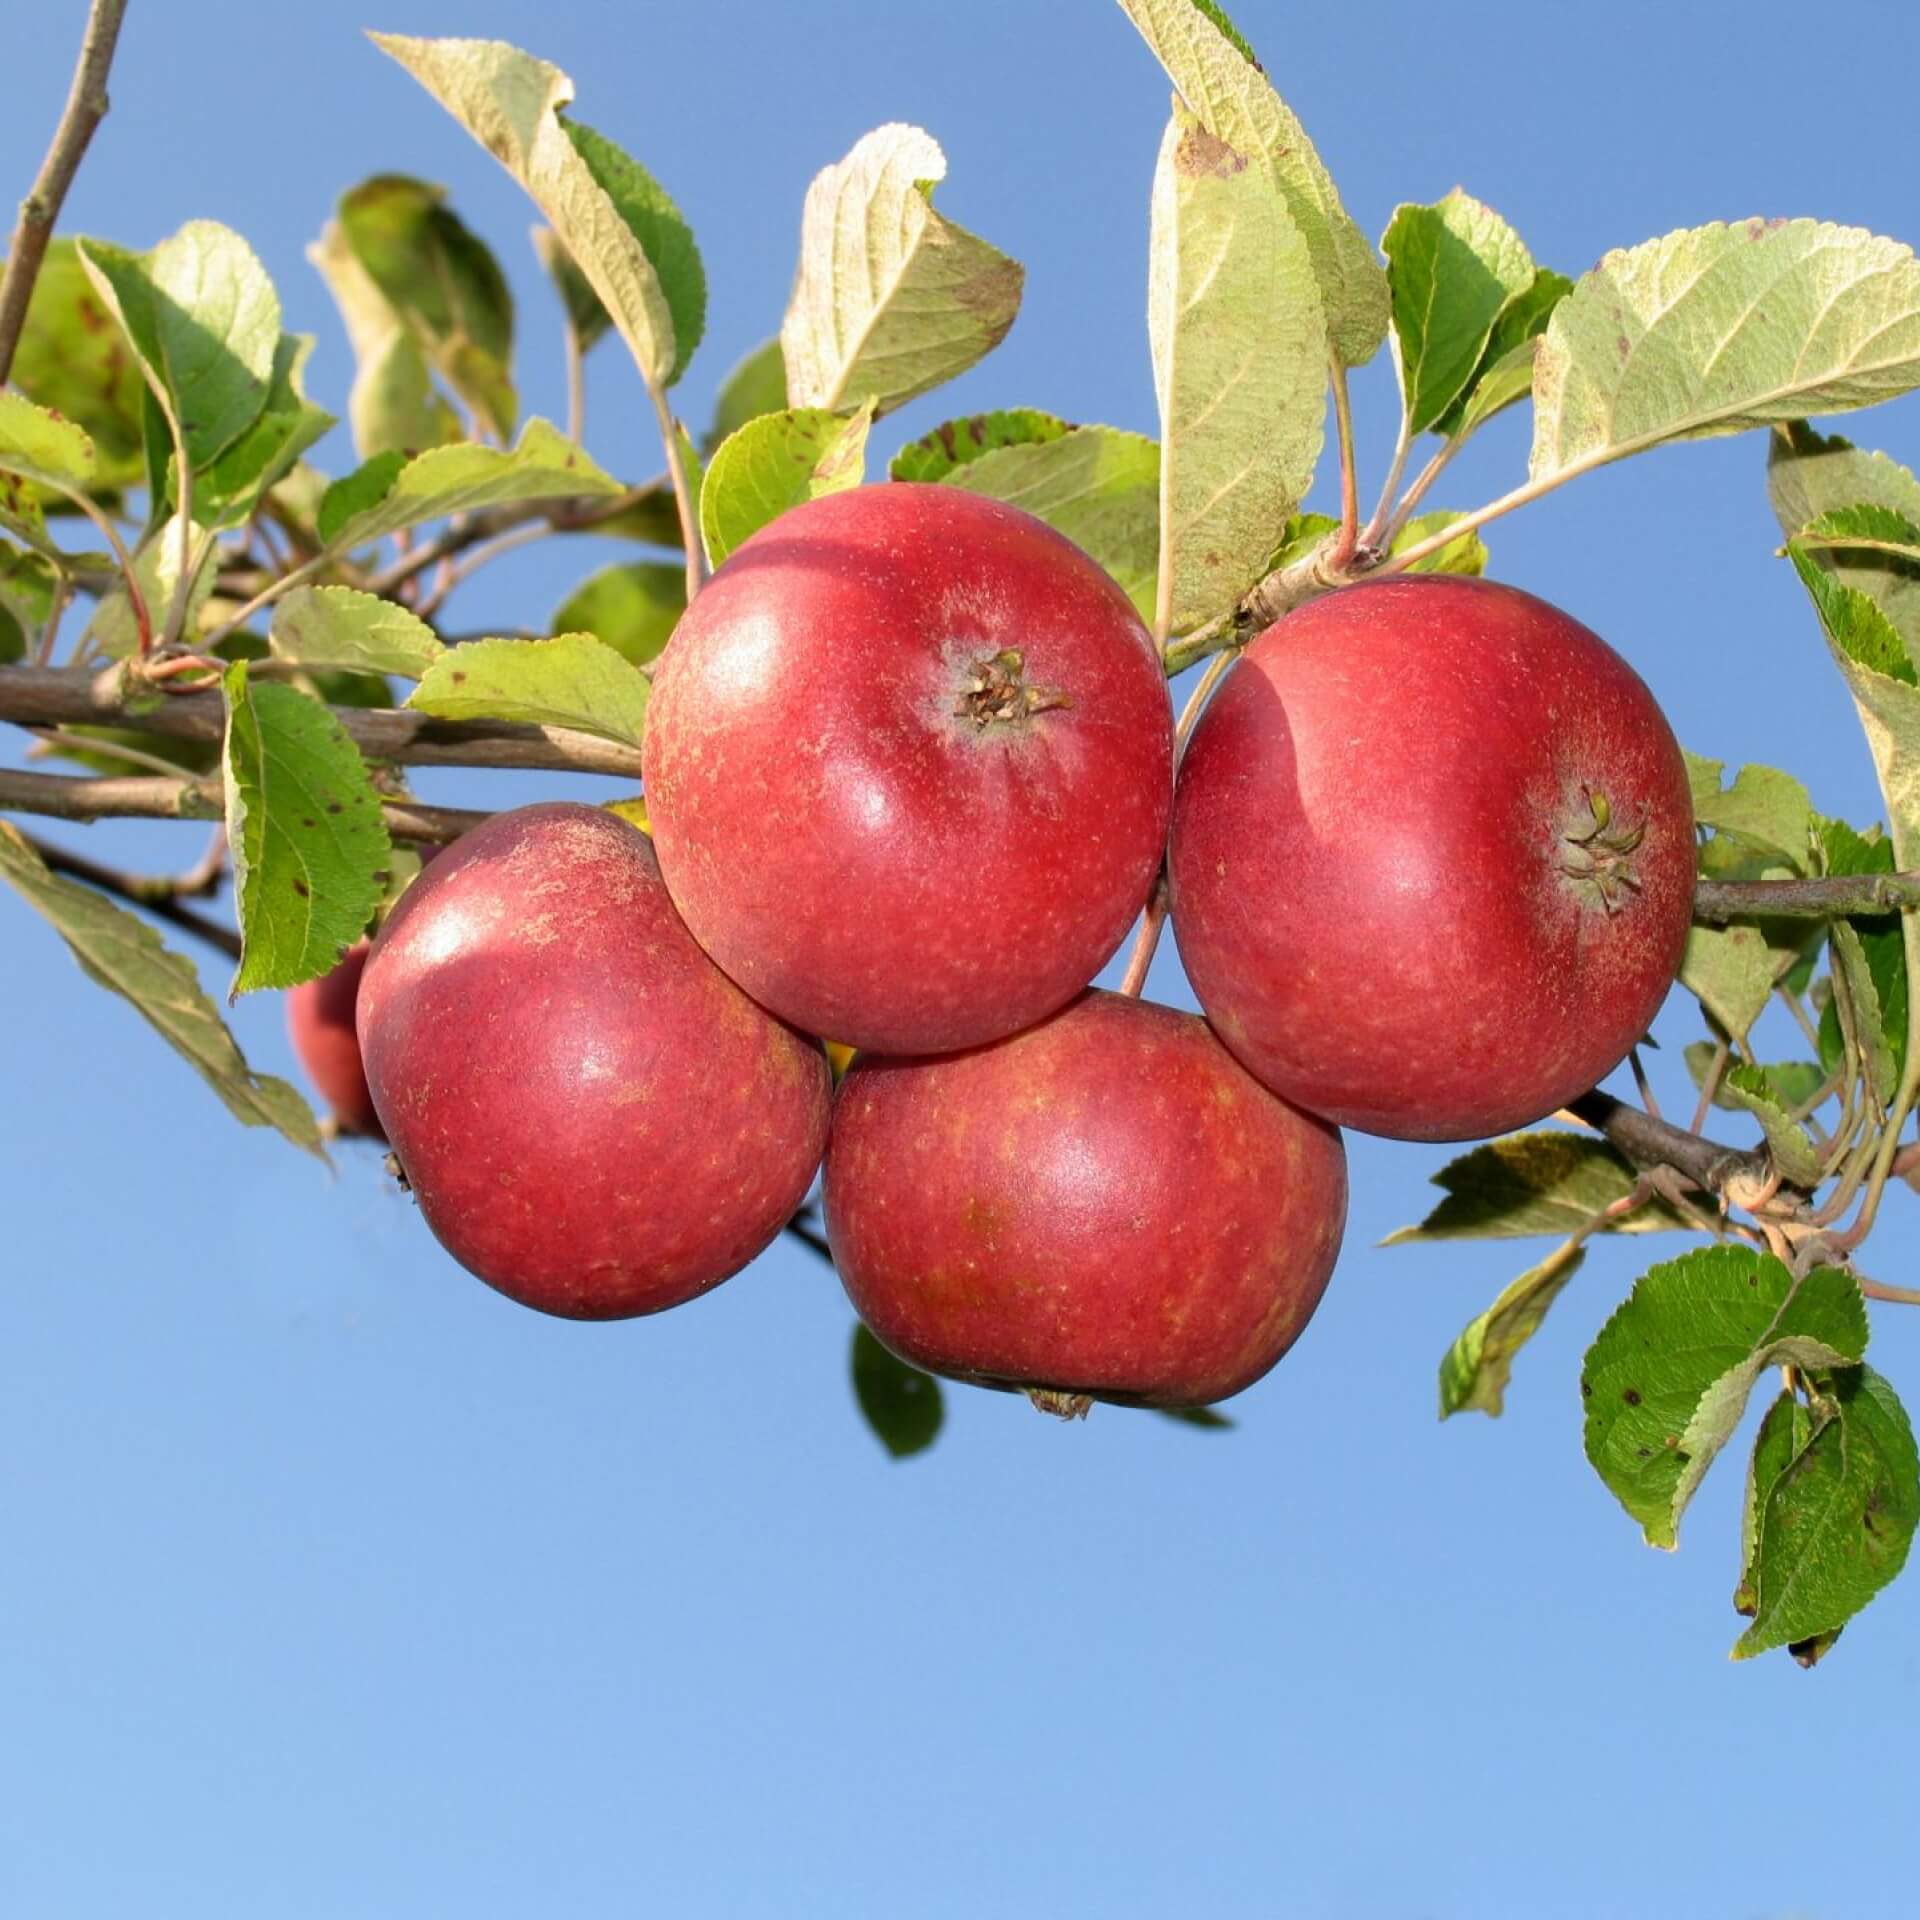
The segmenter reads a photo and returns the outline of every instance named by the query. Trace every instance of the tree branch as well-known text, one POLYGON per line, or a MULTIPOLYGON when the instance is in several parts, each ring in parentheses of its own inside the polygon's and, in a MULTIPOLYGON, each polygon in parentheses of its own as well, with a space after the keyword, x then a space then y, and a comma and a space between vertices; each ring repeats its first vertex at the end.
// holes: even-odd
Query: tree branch
POLYGON ((35 283, 63 203, 94 133, 109 108, 106 86, 127 0, 93 0, 65 107, 38 174, 20 209, 9 247, 4 276, 0 278, 0 386, 8 379, 35 283))
POLYGON ((190 933, 237 962, 241 955, 241 942, 237 931, 182 903, 174 882, 106 867, 66 848, 31 835, 22 835, 49 869, 77 878, 143 909, 159 919, 190 933))
MULTIPOLYGON (((80 822, 111 818, 187 819, 217 821, 224 817, 224 797, 219 781, 184 776, 174 779, 144 776, 85 778, 0 769, 0 811, 15 811, 80 822)), ((491 816, 485 811, 427 806, 410 801, 385 800, 382 806, 390 836, 404 842, 436 843, 452 839, 491 816)))
POLYGON ((1722 1197, 1731 1181, 1742 1176, 1764 1181, 1772 1166, 1765 1149, 1741 1150, 1730 1148, 1657 1118, 1596 1089, 1569 1103, 1568 1111, 1602 1134, 1635 1165, 1649 1168, 1667 1165, 1682 1173, 1703 1190, 1722 1197))
MULTIPOLYGON (((367 757, 396 763, 590 772, 638 780, 642 768, 639 748, 571 729, 490 722, 444 722, 408 710, 331 708, 336 721, 367 757)), ((0 668, 0 719, 31 727, 112 724, 166 737, 218 744, 224 736, 225 708, 222 697, 213 693, 168 695, 158 705, 129 712, 116 674, 23 667, 0 668)))
POLYGON ((1885 914, 1920 906, 1920 872, 1835 876, 1814 879, 1741 882, 1700 881, 1695 888, 1693 919, 1710 925, 1757 916, 1827 918, 1864 914, 1885 914))

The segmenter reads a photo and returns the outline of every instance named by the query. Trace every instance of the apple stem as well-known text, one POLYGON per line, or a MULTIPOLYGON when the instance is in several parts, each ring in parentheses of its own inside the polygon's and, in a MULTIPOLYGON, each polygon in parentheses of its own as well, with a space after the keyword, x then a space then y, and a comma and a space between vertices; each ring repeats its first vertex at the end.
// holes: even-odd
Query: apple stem
POLYGON ((1336 357, 1330 367, 1340 468, 1341 510, 1339 529, 1328 561, 1329 567, 1336 570, 1345 568, 1352 559, 1359 541, 1358 499, 1353 426, 1346 368, 1336 357))
MULTIPOLYGON (((1143 916, 1119 990, 1125 996, 1137 998, 1142 993, 1170 906, 1167 869, 1164 859, 1156 875, 1143 911, 1143 916)), ((1173 756, 1176 771, 1204 707, 1240 651, 1237 647, 1215 654, 1187 701, 1176 725, 1173 756)))

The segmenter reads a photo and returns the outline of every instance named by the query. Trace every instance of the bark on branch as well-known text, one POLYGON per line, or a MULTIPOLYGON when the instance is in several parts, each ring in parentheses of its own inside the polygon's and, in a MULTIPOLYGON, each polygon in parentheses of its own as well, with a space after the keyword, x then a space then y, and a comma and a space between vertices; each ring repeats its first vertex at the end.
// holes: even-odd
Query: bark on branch
POLYGON ((96 128, 108 110, 107 82, 127 0, 93 0, 66 105, 38 174, 20 209, 9 245, 4 275, 0 280, 0 386, 8 379, 36 280, 64 200, 96 128))
MULTIPOLYGON (((490 722, 451 723, 406 710, 332 708, 333 717, 367 757, 396 763, 589 772, 639 780, 641 769, 640 749, 571 729, 490 722)), ((167 695, 158 706, 129 713, 111 675, 23 666, 0 668, 0 719, 26 726, 115 725, 166 737, 218 744, 225 730, 225 704, 217 693, 167 695)))
POLYGON ((1699 881, 1696 886, 1693 918, 1711 925, 1751 917, 1831 918, 1859 914, 1885 914, 1920 905, 1920 873, 1907 872, 1838 876, 1813 879, 1740 882, 1699 881))
POLYGON ((1644 1168, 1664 1166, 1675 1168, 1705 1191, 1721 1197, 1733 1179, 1765 1180, 1772 1164, 1765 1149, 1741 1150, 1730 1148, 1668 1123, 1596 1089, 1570 1103, 1567 1110, 1602 1134, 1634 1164, 1644 1168))

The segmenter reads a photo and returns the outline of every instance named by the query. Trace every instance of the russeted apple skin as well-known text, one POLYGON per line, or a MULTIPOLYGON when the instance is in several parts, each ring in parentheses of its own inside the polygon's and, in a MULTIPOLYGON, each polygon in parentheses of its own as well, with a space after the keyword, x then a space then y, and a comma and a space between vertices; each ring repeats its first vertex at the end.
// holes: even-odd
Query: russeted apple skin
POLYGON ((499 814, 459 839, 408 889, 374 943, 359 993, 359 1034, 374 1105, 429 1227, 455 1259, 505 1295, 554 1315, 598 1320, 649 1313, 687 1301, 738 1271, 770 1242, 809 1188, 824 1153, 831 1087, 824 1049, 759 1008, 705 957, 672 908, 646 835, 603 810, 562 802, 499 814))
POLYGON ((305 1074, 330 1111, 341 1134, 385 1139, 370 1095, 356 1031, 356 999, 368 952, 367 941, 355 943, 328 974, 290 989, 284 998, 289 1039, 305 1074))
POLYGON ((825 1218, 836 1265, 857 1312, 883 1344, 917 1366, 965 1381, 1159 1407, 1199 1406, 1235 1395, 1265 1374, 1298 1338, 1320 1301, 1337 1257, 1347 1209, 1345 1154, 1337 1131, 1272 1095, 1234 1061, 1199 1017, 1095 989, 1038 1026, 991 1046, 937 1058, 857 1057, 838 1094, 825 1171, 825 1218))
POLYGON ((673 898, 705 950, 760 1002, 808 1031, 886 1053, 938 1052, 998 1039, 1065 1005, 1108 960, 1142 906, 1163 853, 1173 784, 1170 702, 1153 644, 1122 590, 1082 552, 1032 516, 956 486, 890 482, 823 497, 794 508, 744 542, 723 564, 678 626, 655 674, 643 766, 656 847, 673 898), (1058 703, 986 724, 961 711, 981 664, 1014 652, 1024 686, 1058 703))
POLYGON ((1254 640, 1202 717, 1182 762, 1170 848, 1171 919, 1190 984, 1219 1035, 1255 1076, 1293 1102, 1354 1130, 1413 1140, 1464 1140, 1537 1122, 1604 1079, 1646 1031, 1675 977, 1687 937, 1695 873, 1694 823, 1687 770, 1672 731, 1643 681, 1597 635, 1557 608, 1513 587, 1468 578, 1408 577, 1345 588, 1298 608, 1254 640), (1593 864, 1580 839, 1621 848, 1623 877, 1603 889, 1575 871, 1593 864))

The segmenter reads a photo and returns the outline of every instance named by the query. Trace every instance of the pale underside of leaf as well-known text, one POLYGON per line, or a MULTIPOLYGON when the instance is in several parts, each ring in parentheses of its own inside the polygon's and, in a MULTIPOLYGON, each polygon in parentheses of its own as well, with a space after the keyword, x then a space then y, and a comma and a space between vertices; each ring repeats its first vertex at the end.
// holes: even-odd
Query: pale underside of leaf
POLYGON ((1668 440, 1708 436, 1876 403, 1920 385, 1920 267, 1907 247, 1862 231, 1809 220, 1753 221, 1683 230, 1607 256, 1555 310, 1538 352, 1534 377, 1535 430, 1531 469, 1535 481, 1582 470, 1668 440))
POLYGON ((1161 148, 1152 201, 1149 331, 1161 420, 1159 585, 1155 632, 1162 641, 1227 609, 1262 572, 1277 527, 1284 525, 1309 487, 1324 437, 1326 327, 1307 245, 1267 174, 1214 137, 1177 103, 1161 148))

